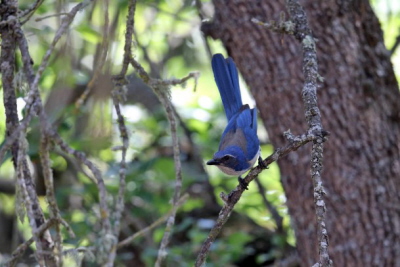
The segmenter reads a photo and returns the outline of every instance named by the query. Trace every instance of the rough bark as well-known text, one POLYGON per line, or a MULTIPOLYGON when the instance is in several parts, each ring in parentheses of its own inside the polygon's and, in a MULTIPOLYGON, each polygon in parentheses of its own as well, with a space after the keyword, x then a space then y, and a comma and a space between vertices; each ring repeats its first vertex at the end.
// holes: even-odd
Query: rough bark
MULTIPOLYGON (((400 216, 398 207, 400 203, 400 96, 389 55, 383 43, 383 38, 379 23, 367 1, 316 1, 308 0, 303 2, 314 36, 318 38, 317 47, 320 73, 324 78, 318 93, 323 125, 332 134, 325 145, 323 181, 326 192, 327 215, 330 244, 330 254, 336 266, 400 266, 400 216)), ((304 133, 307 128, 300 93, 302 83, 300 46, 293 37, 271 32, 252 23, 250 18, 256 18, 262 21, 278 20, 280 12, 285 10, 284 1, 239 1, 214 1, 215 15, 213 22, 204 24, 202 30, 206 35, 222 40, 230 56, 234 58, 254 97, 272 143, 277 147, 285 143, 282 133, 289 129, 296 134, 304 133)), ((279 161, 283 186, 287 197, 287 203, 296 235, 302 266, 310 266, 317 261, 316 228, 310 174, 310 146, 279 161)))

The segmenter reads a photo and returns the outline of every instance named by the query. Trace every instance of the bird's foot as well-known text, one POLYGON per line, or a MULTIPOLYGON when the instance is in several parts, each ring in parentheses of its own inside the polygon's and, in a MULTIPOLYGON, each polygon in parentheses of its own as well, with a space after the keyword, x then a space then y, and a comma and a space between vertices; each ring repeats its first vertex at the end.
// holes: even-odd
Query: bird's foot
POLYGON ((258 165, 263 169, 268 169, 268 167, 264 162, 261 156, 259 156, 258 161, 258 165))
POLYGON ((248 190, 248 183, 244 181, 246 180, 240 177, 242 176, 239 176, 238 179, 240 185, 243 189, 248 190))

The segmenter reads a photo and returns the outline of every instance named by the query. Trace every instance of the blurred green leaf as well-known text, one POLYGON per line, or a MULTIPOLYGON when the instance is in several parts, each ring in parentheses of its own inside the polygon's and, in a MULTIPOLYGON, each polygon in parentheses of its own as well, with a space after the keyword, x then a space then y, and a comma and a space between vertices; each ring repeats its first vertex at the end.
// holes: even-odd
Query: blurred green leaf
POLYGON ((87 25, 82 24, 74 28, 79 34, 80 32, 81 37, 87 41, 92 43, 95 44, 99 43, 102 39, 102 35, 91 27, 87 25))

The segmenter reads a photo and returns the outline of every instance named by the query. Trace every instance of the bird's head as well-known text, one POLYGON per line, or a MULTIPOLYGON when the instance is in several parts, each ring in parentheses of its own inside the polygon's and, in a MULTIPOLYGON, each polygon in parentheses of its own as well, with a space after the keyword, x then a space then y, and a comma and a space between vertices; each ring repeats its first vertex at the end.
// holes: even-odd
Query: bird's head
POLYGON ((217 166, 220 170, 229 175, 234 175, 238 176, 244 173, 251 167, 249 163, 246 159, 244 152, 240 148, 236 146, 231 146, 215 153, 212 159, 207 162, 207 165, 213 165, 217 166))

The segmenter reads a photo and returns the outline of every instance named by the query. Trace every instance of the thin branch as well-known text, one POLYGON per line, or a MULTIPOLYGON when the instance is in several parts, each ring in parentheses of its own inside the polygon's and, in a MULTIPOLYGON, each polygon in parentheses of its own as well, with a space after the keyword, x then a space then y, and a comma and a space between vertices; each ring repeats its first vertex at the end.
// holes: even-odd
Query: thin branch
POLYGON ((16 171, 17 173, 17 184, 19 188, 18 190, 22 195, 23 203, 17 203, 17 205, 23 205, 25 206, 29 223, 36 246, 37 250, 36 257, 39 265, 44 266, 48 265, 53 266, 57 266, 55 259, 53 255, 51 255, 52 249, 46 242, 47 241, 51 244, 53 243, 50 238, 45 238, 48 240, 43 240, 38 233, 38 228, 45 223, 44 215, 40 207, 36 207, 36 205, 39 205, 35 189, 32 185, 32 177, 29 169, 27 165, 26 155, 27 143, 25 137, 21 134, 19 141, 19 149, 17 158, 18 164, 16 171), (46 258, 44 254, 46 252, 50 252, 46 258))
POLYGON ((169 87, 173 85, 181 84, 185 83, 188 79, 193 78, 197 81, 198 76, 198 72, 193 72, 181 79, 176 79, 164 80, 151 78, 141 65, 131 56, 130 62, 144 82, 150 86, 158 97, 166 112, 169 121, 172 140, 174 164, 175 164, 175 187, 172 202, 173 210, 167 221, 167 225, 160 246, 157 259, 155 265, 157 267, 161 266, 167 254, 166 249, 169 243, 172 227, 174 226, 177 209, 177 203, 180 197, 180 193, 182 185, 181 163, 180 158, 180 151, 177 133, 177 124, 172 103, 171 104, 169 93, 169 87))
POLYGON ((89 160, 83 152, 75 150, 68 145, 59 135, 55 130, 48 127, 48 134, 56 144, 66 153, 72 155, 83 164, 87 166, 90 170, 94 176, 96 180, 96 184, 99 191, 99 207, 100 205, 99 215, 101 222, 101 230, 99 234, 98 246, 96 247, 97 251, 97 260, 105 266, 111 266, 114 264, 109 262, 109 256, 114 247, 117 242, 117 238, 112 232, 111 224, 110 219, 110 212, 107 203, 108 196, 103 177, 100 171, 93 162, 89 160))
POLYGON ((328 232, 326 228, 325 215, 326 207, 323 198, 325 193, 323 188, 321 175, 323 166, 323 144, 325 140, 324 136, 326 132, 322 129, 321 116, 317 103, 317 81, 319 78, 316 45, 307 21, 307 16, 298 0, 287 0, 286 5, 290 15, 291 19, 295 25, 295 30, 294 35, 301 43, 303 54, 303 71, 305 82, 302 90, 303 104, 304 102, 306 120, 309 128, 308 132, 313 134, 317 137, 313 142, 311 154, 311 176, 314 188, 314 200, 318 229, 319 253, 319 261, 316 265, 325 267, 332 266, 333 263, 328 254, 328 232))
MULTIPOLYGON (((202 1, 200 0, 195 0, 195 3, 198 15, 201 21, 205 21, 206 18, 205 17, 203 13, 203 8, 202 1)), ((211 49, 210 44, 207 37, 206 36, 202 34, 201 36, 203 41, 206 48, 207 54, 210 59, 212 58, 212 53, 211 49)))
MULTIPOLYGON (((210 248, 213 243, 220 232, 223 226, 229 218, 232 211, 234 207, 239 200, 241 196, 245 190, 241 184, 240 184, 227 195, 225 193, 221 193, 220 196, 224 202, 224 204, 220 212, 216 222, 202 246, 196 260, 195 265, 196 267, 200 267, 204 264, 210 248)), ((288 144, 282 148, 278 148, 275 152, 265 159, 264 159, 262 163, 252 169, 251 170, 244 179, 244 183, 248 184, 253 180, 260 174, 262 170, 266 168, 273 162, 287 155, 291 152, 296 150, 307 143, 316 139, 316 136, 310 134, 294 137, 289 133, 285 133, 285 137, 289 140, 288 144)))
POLYGON ((390 50, 390 55, 393 56, 397 49, 400 44, 400 34, 396 37, 395 42, 390 50))
MULTIPOLYGON (((50 149, 50 139, 47 133, 46 121, 48 121, 44 115, 40 116, 41 124, 41 138, 40 155, 40 159, 43 171, 43 176, 46 189, 46 196, 49 206, 50 214, 50 218, 61 218, 55 195, 54 188, 54 184, 53 173, 51 168, 50 155, 49 151, 50 149)), ((57 222, 55 225, 55 236, 54 240, 56 252, 55 254, 58 256, 58 262, 61 263, 63 262, 62 253, 63 250, 62 245, 62 237, 60 225, 57 222)))
POLYGON ((266 191, 267 191, 264 186, 261 182, 258 177, 254 179, 256 181, 257 187, 262 198, 264 204, 270 213, 272 217, 276 224, 277 228, 277 232, 280 234, 286 234, 284 229, 283 226, 283 219, 280 215, 277 210, 271 202, 267 199, 266 195, 266 191))
POLYGON ((170 129, 172 138, 173 154, 174 161, 175 167, 175 178, 176 176, 175 189, 173 199, 173 208, 172 212, 168 218, 166 228, 160 246, 158 253, 157 259, 155 265, 157 267, 161 266, 167 254, 166 249, 169 243, 172 230, 175 223, 175 219, 178 206, 178 201, 180 197, 182 185, 182 176, 181 169, 180 152, 179 143, 177 135, 177 125, 175 116, 173 112, 172 104, 165 90, 166 88, 153 87, 153 89, 158 95, 159 99, 163 105, 167 114, 168 119, 170 124, 170 129))
POLYGON ((59 135, 54 129, 49 129, 49 135, 56 144, 66 153, 72 155, 83 164, 87 166, 90 170, 94 176, 97 182, 97 186, 99 190, 100 217, 102 224, 104 233, 111 233, 111 227, 109 219, 109 210, 107 204, 107 193, 102 175, 100 171, 93 162, 89 160, 83 152, 75 150, 68 145, 59 135))
POLYGON ((96 51, 96 55, 98 55, 93 62, 94 72, 84 91, 81 95, 76 102, 76 106, 79 108, 85 101, 92 90, 94 88, 106 61, 107 56, 109 47, 109 0, 104 0, 105 5, 104 6, 104 17, 103 32, 102 41, 99 47, 98 51, 96 51))
MULTIPOLYGON (((52 132, 51 126, 44 111, 43 106, 38 88, 38 83, 41 76, 48 63, 50 57, 58 41, 68 28, 78 11, 84 7, 89 3, 80 3, 74 7, 68 15, 64 19, 42 61, 35 76, 31 63, 32 61, 29 52, 28 44, 20 25, 17 24, 15 28, 18 37, 17 39, 22 57, 24 70, 30 89, 27 102, 28 115, 25 119, 24 127, 29 124, 30 120, 35 114, 39 113, 41 130, 41 151, 40 156, 43 169, 44 179, 46 186, 46 194, 50 209, 51 216, 61 222, 63 222, 60 215, 54 194, 53 176, 52 173, 49 153, 50 145, 50 139, 52 132)), ((56 230, 55 246, 58 257, 58 264, 62 264, 62 239, 61 230, 58 223, 55 228, 56 230)), ((63 224, 69 229, 69 226, 64 222, 63 224)), ((106 196, 103 191, 102 196, 106 196)), ((45 257, 49 259, 50 255, 45 257)), ((49 264, 52 266, 55 264, 49 264)))
POLYGON ((31 17, 34 13, 39 7, 43 2, 45 0, 36 0, 29 8, 23 11, 19 14, 20 19, 21 18, 25 16, 27 16, 24 21, 20 21, 21 25, 25 24, 31 17))
MULTIPOLYGON (((165 222, 166 219, 169 218, 174 211, 174 209, 172 209, 166 214, 165 214, 157 220, 155 221, 150 225, 142 229, 131 236, 118 243, 117 249, 121 249, 123 247, 128 245, 135 239, 145 234, 156 227, 165 222)), ((177 204, 177 208, 178 207, 182 206, 189 197, 189 194, 185 194, 178 200, 177 204)))
POLYGON ((277 260, 272 264, 264 266, 266 267, 293 267, 300 266, 300 259, 298 254, 296 253, 298 252, 292 252, 284 258, 282 259, 277 260))
POLYGON ((136 6, 136 0, 131 0, 129 4, 128 16, 126 24, 125 42, 124 49, 124 55, 123 64, 122 68, 121 73, 126 74, 132 57, 132 40, 134 29, 134 17, 136 6))
POLYGON ((13 252, 11 258, 5 263, 4 267, 11 267, 16 265, 19 259, 23 255, 26 250, 35 240, 35 236, 40 236, 54 224, 57 222, 55 218, 51 218, 43 224, 38 228, 37 227, 36 235, 35 235, 23 243, 18 246, 13 252))
POLYGON ((19 127, 19 122, 14 84, 13 83, 15 68, 14 70, 16 44, 19 38, 17 30, 20 28, 19 22, 13 19, 16 15, 18 9, 16 1, 8 0, 10 1, 2 1, 0 9, 2 13, 1 16, 4 20, 9 22, 7 26, 1 26, 0 31, 2 37, 1 52, 1 67, 4 104, 6 116, 7 137, 13 136, 17 136, 10 145, 15 172, 17 173, 17 182, 23 197, 20 205, 24 205, 27 211, 30 226, 36 245, 36 254, 39 265, 56 266, 57 264, 56 260, 52 254, 52 241, 50 235, 42 235, 40 236, 36 233, 38 228, 45 223, 45 218, 38 199, 32 177, 26 157, 26 150, 25 135, 15 132, 19 127))
MULTIPOLYGON (((114 88, 112 95, 114 107, 117 115, 117 119, 120 136, 123 145, 118 147, 122 155, 120 163, 119 176, 119 188, 113 216, 114 223, 113 232, 115 236, 119 236, 122 214, 125 206, 124 199, 126 184, 126 174, 127 170, 126 161, 126 156, 129 145, 129 136, 124 117, 121 112, 120 101, 125 98, 124 89, 128 80, 125 79, 129 64, 129 58, 131 58, 131 48, 135 10, 136 6, 136 0, 133 0, 129 2, 127 23, 126 28, 124 57, 123 64, 120 74, 113 77, 114 88)), ((115 258, 118 244, 114 242, 110 257, 112 260, 115 258)), ((108 261, 111 263, 114 261, 108 261)))
POLYGON ((277 22, 273 20, 269 22, 263 22, 255 18, 252 18, 251 21, 256 24, 264 27, 270 30, 275 32, 289 34, 293 34, 294 32, 294 26, 293 22, 289 21, 286 21, 285 17, 285 13, 282 12, 280 15, 280 20, 277 22))
POLYGON ((39 22, 41 21, 49 18, 63 16, 68 15, 68 13, 64 12, 60 12, 62 13, 53 14, 41 17, 35 19, 35 22, 39 22))
MULTIPOLYGON (((100 233, 102 239, 112 239, 109 212, 107 204, 107 194, 101 173, 93 163, 87 159, 84 154, 69 147, 52 127, 48 121, 44 112, 38 88, 38 83, 41 75, 46 67, 57 42, 66 31, 71 23, 77 12, 87 5, 89 3, 81 3, 72 8, 72 9, 68 16, 64 17, 60 27, 57 32, 50 47, 47 51, 35 76, 34 77, 32 67, 30 64, 30 57, 27 43, 21 29, 19 43, 22 56, 24 63, 24 68, 30 87, 27 103, 29 115, 38 111, 40 115, 42 131, 64 150, 65 152, 73 155, 91 170, 96 179, 99 192, 100 216, 102 223, 102 230, 100 233)), ((105 246, 111 242, 100 242, 99 250, 105 250, 106 253, 99 252, 99 255, 107 255, 111 248, 105 246)), ((51 187, 52 182, 46 183, 51 187)), ((60 256, 62 255, 62 251, 58 251, 60 256)), ((104 262, 108 260, 108 256, 104 261, 104 262)), ((43 162, 47 162, 45 158, 43 162)))
POLYGON ((20 25, 17 22, 12 16, 6 20, 7 24, 12 25, 16 34, 18 41, 19 48, 21 52, 23 62, 23 66, 26 78, 30 86, 30 90, 26 98, 26 103, 27 115, 23 121, 13 133, 11 136, 9 136, 0 150, 0 165, 3 160, 5 154, 19 136, 19 133, 26 130, 32 118, 39 112, 41 105, 34 102, 38 96, 38 83, 44 70, 47 66, 51 55, 56 45, 62 36, 68 29, 78 11, 80 11, 90 3, 88 0, 75 6, 63 19, 61 26, 57 31, 51 44, 42 60, 37 72, 35 76, 32 67, 32 60, 29 51, 28 44, 20 25))

